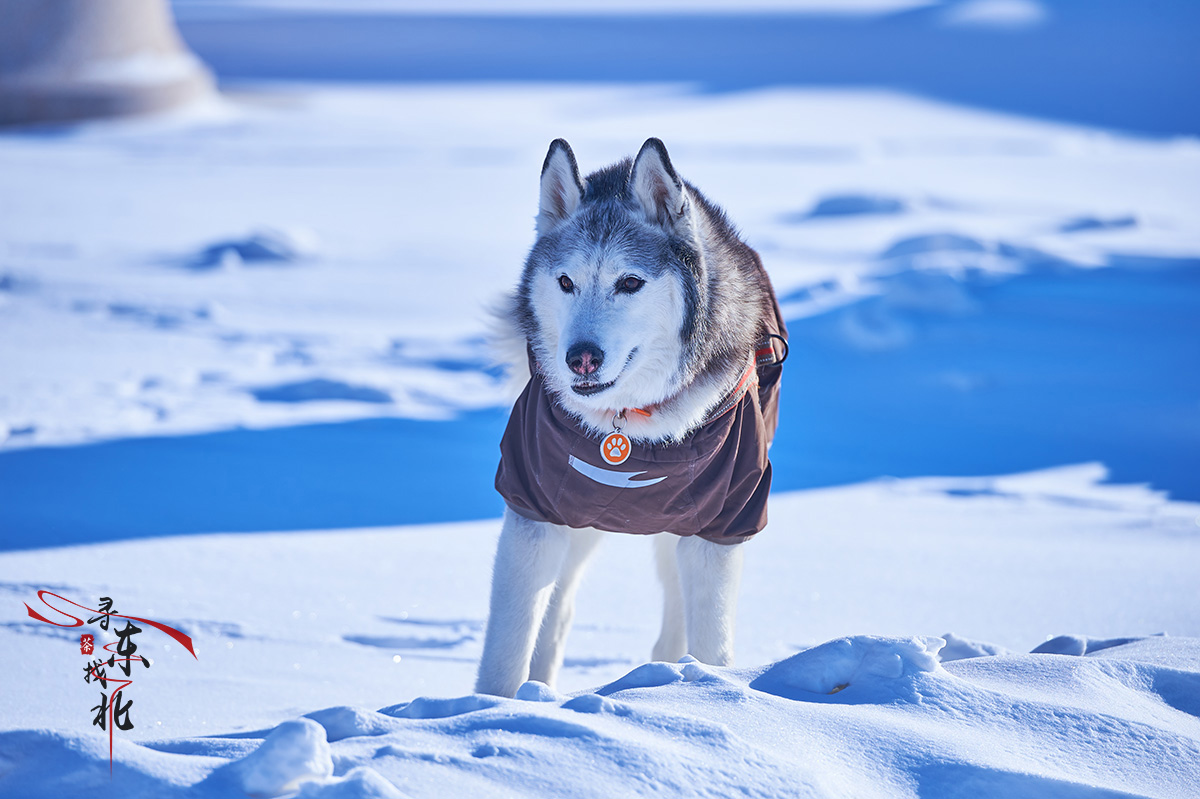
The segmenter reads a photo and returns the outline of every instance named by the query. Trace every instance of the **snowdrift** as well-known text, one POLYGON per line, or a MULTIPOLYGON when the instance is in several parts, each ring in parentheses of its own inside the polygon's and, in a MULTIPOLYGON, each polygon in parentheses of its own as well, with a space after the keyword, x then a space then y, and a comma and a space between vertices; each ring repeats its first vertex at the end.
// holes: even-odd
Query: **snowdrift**
POLYGON ((691 661, 645 664, 600 689, 567 697, 531 681, 511 700, 477 695, 448 699, 420 698, 376 711, 344 706, 321 710, 254 734, 116 745, 111 783, 107 750, 98 737, 40 730, 0 733, 0 790, 9 796, 52 797, 118 786, 125 797, 293 796, 314 797, 574 796, 1029 797, 1193 796, 1200 778, 1200 639, 1144 638, 1082 656, 1046 654, 978 657, 941 662, 943 639, 856 637, 827 642, 764 668, 732 671, 691 661))

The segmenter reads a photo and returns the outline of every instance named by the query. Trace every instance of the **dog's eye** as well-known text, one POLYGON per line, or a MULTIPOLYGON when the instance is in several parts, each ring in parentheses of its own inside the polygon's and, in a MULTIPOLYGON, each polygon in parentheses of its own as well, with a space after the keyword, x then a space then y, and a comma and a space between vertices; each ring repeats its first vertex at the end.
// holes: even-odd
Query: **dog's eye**
POLYGON ((570 293, 574 290, 574 285, 570 278, 563 274, 558 280, 561 289, 566 293, 570 293))
POLYGON ((617 286, 618 293, 635 293, 645 284, 644 280, 634 276, 627 276, 620 281, 617 286))

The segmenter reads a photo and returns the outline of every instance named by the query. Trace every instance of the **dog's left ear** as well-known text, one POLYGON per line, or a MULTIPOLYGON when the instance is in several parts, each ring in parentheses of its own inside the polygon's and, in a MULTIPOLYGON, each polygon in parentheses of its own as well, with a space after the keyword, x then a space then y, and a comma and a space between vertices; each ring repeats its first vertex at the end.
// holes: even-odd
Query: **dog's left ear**
POLYGON ((664 144, 657 138, 650 138, 643 145, 634 162, 630 177, 630 184, 633 194, 650 223, 658 225, 669 231, 680 232, 687 227, 690 217, 689 200, 682 182, 674 170, 664 144))

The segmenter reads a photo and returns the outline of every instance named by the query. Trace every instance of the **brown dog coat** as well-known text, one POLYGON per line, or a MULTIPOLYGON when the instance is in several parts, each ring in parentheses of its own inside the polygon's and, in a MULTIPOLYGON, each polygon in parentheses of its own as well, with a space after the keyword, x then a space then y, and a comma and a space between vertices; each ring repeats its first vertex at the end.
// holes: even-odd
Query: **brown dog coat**
POLYGON ((631 444, 629 457, 617 467, 606 464, 600 454, 601 438, 588 433, 553 400, 535 363, 532 376, 515 405, 501 443, 501 459, 494 485, 511 509, 529 519, 577 528, 593 527, 604 531, 637 534, 668 532, 683 536, 695 535, 722 544, 741 543, 761 531, 767 522, 767 501, 772 475, 767 451, 777 426, 779 382, 786 351, 786 330, 777 305, 768 336, 755 354, 756 390, 753 379, 704 423, 680 442, 672 444, 631 444))

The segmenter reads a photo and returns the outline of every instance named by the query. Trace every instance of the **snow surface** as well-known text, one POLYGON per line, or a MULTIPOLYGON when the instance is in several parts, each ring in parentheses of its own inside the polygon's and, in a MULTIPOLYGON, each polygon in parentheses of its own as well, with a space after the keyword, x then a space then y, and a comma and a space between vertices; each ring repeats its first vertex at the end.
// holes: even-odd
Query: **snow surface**
MULTIPOLYGON (((1190 796, 1200 775, 1200 705, 1196 700, 1200 673, 1163 666, 1150 655, 1138 661, 1033 655, 955 661, 942 666, 935 655, 943 640, 855 637, 831 642, 763 669, 743 671, 706 667, 696 662, 645 664, 615 683, 569 699, 529 686, 518 699, 419 700, 374 711, 349 707, 329 708, 248 738, 191 739, 142 747, 119 744, 113 780, 127 796, 224 796, 374 797, 467 795, 510 796, 547 795, 845 796, 1058 797, 1190 796)), ((89 748, 83 737, 21 731, 0 734, 11 767, 1 778, 12 792, 105 788, 104 771, 82 775, 76 765, 89 748), (43 767, 63 770, 47 779, 43 767)), ((1189 639, 1169 647, 1200 654, 1200 645, 1189 639)))
POLYGON ((0 134, 0 594, 0 645, 8 655, 0 701, 0 795, 397 797, 573 795, 1092 797, 1200 795, 1200 230, 1200 152, 1194 106, 1172 101, 1196 49, 1173 47, 1195 13, 1181 4, 1140 15, 1106 1, 1091 18, 1070 2, 853 3, 862 18, 827 20, 828 3, 803 3, 802 13, 710 19, 728 3, 657 3, 638 25, 588 3, 571 23, 547 3, 514 3, 486 18, 468 1, 451 8, 361 0, 337 15, 325 0, 176 1, 185 37, 218 68, 226 99, 162 118, 0 134), (482 638, 499 503, 489 487, 507 400, 504 375, 488 359, 483 308, 512 283, 532 236, 537 170, 551 138, 568 138, 587 170, 631 153, 647 135, 664 138, 680 171, 728 210, 769 267, 792 329, 769 528, 747 547, 734 669, 646 662, 660 612, 647 540, 611 535, 586 579, 559 686, 524 685, 514 701, 469 694, 482 638), (115 732, 111 777, 107 736, 91 725, 97 690, 80 678, 79 632, 31 620, 39 589, 89 604, 110 595, 120 611, 165 622, 193 636, 197 658, 155 632, 140 636, 152 666, 128 689, 135 729, 115 732), (600 63, 589 50, 674 27, 732 56, 676 70, 638 49, 600 63), (513 57, 534 36, 575 82, 551 82, 545 65, 513 57), (957 53, 954 68, 927 73, 916 53, 957 53), (439 30, 454 37, 427 51, 405 45, 439 30), (1076 68, 1052 69, 1066 41, 1076 68))
POLYGON ((1169 501, 1147 489, 1103 484, 1100 467, 1078 467, 1000 478, 938 478, 889 481, 774 496, 771 526, 748 547, 738 623, 737 670, 643 662, 657 633, 658 600, 647 540, 619 535, 608 538, 583 587, 559 694, 529 683, 514 701, 469 695, 482 638, 496 521, 361 531, 187 536, 0 554, 0 585, 5 593, 0 642, 23 656, 5 669, 14 690, 0 697, 0 791, 13 796, 58 796, 66 784, 100 788, 108 782, 106 741, 89 727, 94 690, 74 676, 78 636, 25 617, 39 587, 82 599, 104 595, 193 636, 197 660, 165 638, 153 639, 153 667, 133 686, 135 730, 116 735, 114 781, 134 796, 235 795, 237 786, 281 785, 332 769, 333 781, 305 786, 355 796, 385 795, 388 783, 410 796, 560 794, 591 796, 688 793, 696 783, 715 796, 745 786, 751 795, 878 796, 1188 796, 1200 762, 1200 621, 1196 614, 1200 561, 1200 504, 1169 501))

